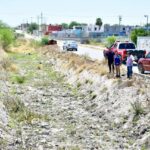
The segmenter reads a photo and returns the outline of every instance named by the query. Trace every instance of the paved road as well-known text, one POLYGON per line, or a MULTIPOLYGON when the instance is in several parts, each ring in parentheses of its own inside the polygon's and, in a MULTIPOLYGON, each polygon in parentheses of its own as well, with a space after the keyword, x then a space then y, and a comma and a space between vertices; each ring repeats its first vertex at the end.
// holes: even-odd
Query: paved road
MULTIPOLYGON (((80 45, 78 45, 78 51, 73 51, 73 53, 75 53, 79 55, 85 55, 91 57, 93 59, 102 60, 104 58, 103 55, 103 48, 100 47, 99 51, 98 49, 96 49, 92 48, 80 45)), ((63 45, 62 42, 58 42, 58 46, 59 45, 61 50, 63 51, 62 46, 63 45)))

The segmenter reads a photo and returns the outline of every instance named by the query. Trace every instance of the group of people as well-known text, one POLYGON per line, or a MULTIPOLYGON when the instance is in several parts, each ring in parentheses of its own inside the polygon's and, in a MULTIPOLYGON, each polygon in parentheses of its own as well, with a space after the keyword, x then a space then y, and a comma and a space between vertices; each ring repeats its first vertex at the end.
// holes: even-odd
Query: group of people
MULTIPOLYGON (((113 52, 110 48, 109 50, 106 54, 106 56, 108 60, 109 73, 113 73, 114 75, 114 70, 116 70, 116 77, 119 78, 121 77, 120 67, 122 63, 122 61, 121 57, 118 53, 118 51, 113 52)), ((129 51, 127 54, 126 67, 127 65, 127 78, 130 78, 128 79, 132 78, 132 76, 133 70, 132 72, 133 63, 134 59, 133 61, 133 57, 129 51)))

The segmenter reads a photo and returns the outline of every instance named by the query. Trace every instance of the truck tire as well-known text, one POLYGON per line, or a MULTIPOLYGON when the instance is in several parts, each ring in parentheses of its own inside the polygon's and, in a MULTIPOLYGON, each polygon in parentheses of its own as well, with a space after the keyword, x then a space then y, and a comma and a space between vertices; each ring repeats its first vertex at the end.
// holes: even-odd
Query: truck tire
POLYGON ((144 74, 145 71, 142 64, 139 64, 138 67, 140 73, 144 74))

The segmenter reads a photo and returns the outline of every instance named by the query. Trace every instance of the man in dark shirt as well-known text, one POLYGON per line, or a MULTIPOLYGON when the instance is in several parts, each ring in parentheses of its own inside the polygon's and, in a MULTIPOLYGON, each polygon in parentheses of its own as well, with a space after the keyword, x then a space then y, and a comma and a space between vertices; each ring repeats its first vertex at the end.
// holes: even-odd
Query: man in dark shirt
POLYGON ((114 74, 114 57, 115 53, 110 49, 109 50, 106 54, 106 56, 108 60, 109 73, 113 72, 114 74))

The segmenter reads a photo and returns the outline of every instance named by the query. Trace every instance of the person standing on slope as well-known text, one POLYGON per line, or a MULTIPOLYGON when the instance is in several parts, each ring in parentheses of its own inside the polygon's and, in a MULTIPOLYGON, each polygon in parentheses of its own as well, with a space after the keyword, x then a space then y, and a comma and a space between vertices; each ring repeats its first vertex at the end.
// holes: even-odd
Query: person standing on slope
POLYGON ((127 67, 127 78, 130 78, 128 79, 132 78, 133 70, 132 72, 133 64, 133 57, 129 51, 127 54, 127 59, 126 63, 127 67))
POLYGON ((116 71, 116 77, 120 77, 120 71, 121 61, 121 57, 116 50, 114 58, 114 63, 116 71))
POLYGON ((108 60, 109 73, 113 72, 114 74, 114 57, 115 53, 110 49, 109 50, 106 54, 106 56, 108 60))

